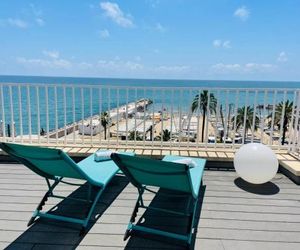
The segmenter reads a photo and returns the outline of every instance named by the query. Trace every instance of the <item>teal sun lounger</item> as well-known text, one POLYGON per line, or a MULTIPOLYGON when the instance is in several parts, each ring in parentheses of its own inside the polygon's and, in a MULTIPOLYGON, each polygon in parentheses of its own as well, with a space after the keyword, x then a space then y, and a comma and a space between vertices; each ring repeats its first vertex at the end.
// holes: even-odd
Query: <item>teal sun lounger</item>
POLYGON ((88 157, 78 163, 76 163, 65 153, 61 150, 57 149, 44 148, 35 146, 30 146, 8 143, 0 143, 0 148, 17 160, 22 163, 34 172, 42 177, 44 177, 48 186, 48 190, 42 199, 34 212, 32 217, 28 223, 28 227, 35 222, 36 218, 41 217, 79 224, 82 226, 80 234, 85 234, 87 226, 97 203, 106 186, 119 170, 115 163, 111 160, 99 162, 94 162, 94 154, 88 157), (42 209, 49 197, 64 199, 69 199, 86 202, 87 204, 87 214, 86 218, 82 219, 59 215, 51 214, 51 209, 47 212, 41 212, 42 209), (63 181, 63 178, 70 178, 83 180, 87 181, 88 186, 87 199, 82 199, 60 196, 53 193, 55 187, 60 183, 82 186, 78 184, 63 181), (92 201, 91 199, 92 189, 97 190, 95 197, 92 201), (52 185, 50 182, 52 180, 52 185))
POLYGON ((165 156, 162 161, 125 155, 118 154, 114 153, 111 157, 133 185, 137 188, 139 193, 136 204, 123 239, 125 240, 130 236, 132 232, 137 231, 173 238, 186 242, 188 248, 191 248, 192 236, 197 229, 195 228, 195 215, 199 198, 199 191, 202 184, 202 177, 206 160, 198 158, 193 158, 193 161, 197 164, 193 168, 185 164, 172 162, 172 161, 182 159, 185 157, 173 156, 165 156), (181 216, 188 216, 189 220, 188 230, 187 234, 179 234, 156 229, 148 227, 142 225, 134 224, 137 213, 139 208, 150 209, 181 216), (187 207, 191 204, 191 209, 188 209, 183 213, 167 209, 145 205, 143 199, 143 195, 145 191, 157 193, 150 189, 151 186, 166 189, 171 191, 169 195, 173 195, 178 196, 178 193, 189 197, 187 207))

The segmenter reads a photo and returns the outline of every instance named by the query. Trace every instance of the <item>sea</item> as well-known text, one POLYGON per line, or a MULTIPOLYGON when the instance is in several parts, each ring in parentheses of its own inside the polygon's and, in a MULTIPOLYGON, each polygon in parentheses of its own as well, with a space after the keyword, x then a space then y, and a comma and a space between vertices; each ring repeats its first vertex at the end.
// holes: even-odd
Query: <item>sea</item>
POLYGON ((75 84, 86 85, 84 84, 93 85, 120 86, 128 86, 161 87, 208 87, 213 88, 217 87, 224 88, 300 88, 300 82, 294 81, 249 81, 227 80, 186 80, 180 79, 176 80, 156 79, 144 79, 110 78, 103 78, 81 77, 66 77, 32 76, 8 76, 0 75, 0 83, 23 83, 32 84, 36 83, 53 84, 75 84))
POLYGON ((186 116, 190 111, 192 103, 196 95, 205 89, 210 89, 210 94, 214 95, 218 102, 218 109, 227 114, 230 110, 230 105, 238 108, 244 106, 269 106, 269 109, 257 110, 261 115, 265 116, 272 112, 272 106, 282 101, 295 101, 295 93, 300 87, 300 82, 278 81, 261 81, 195 80, 136 79, 68 77, 25 76, 0 76, 1 91, 0 100, 0 112, 1 128, 7 130, 7 125, 14 124, 16 135, 37 134, 42 129, 46 131, 55 130, 69 124, 112 109, 143 98, 151 99, 153 103, 147 112, 176 112, 186 116), (16 86, 8 87, 8 83, 17 83, 20 87, 16 86))

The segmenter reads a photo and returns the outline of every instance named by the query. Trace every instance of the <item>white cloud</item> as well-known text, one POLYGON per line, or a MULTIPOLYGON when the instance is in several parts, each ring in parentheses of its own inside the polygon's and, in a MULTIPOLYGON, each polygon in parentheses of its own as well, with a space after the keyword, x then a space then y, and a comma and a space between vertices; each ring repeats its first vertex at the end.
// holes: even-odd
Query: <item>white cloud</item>
POLYGON ((137 71, 143 69, 144 67, 143 65, 137 62, 128 60, 129 61, 124 61, 122 60, 118 57, 117 57, 112 60, 99 60, 96 65, 96 67, 110 71, 121 70, 137 71))
POLYGON ((152 8, 156 8, 160 3, 160 0, 146 0, 146 3, 150 5, 152 8))
POLYGON ((41 9, 37 8, 34 4, 30 4, 30 7, 32 12, 35 17, 35 18, 34 22, 35 21, 37 25, 41 27, 45 25, 45 22, 43 18, 43 13, 41 9))
POLYGON ((102 2, 101 1, 100 6, 104 11, 106 16, 112 20, 114 22, 120 26, 127 28, 133 27, 133 23, 130 15, 125 15, 117 3, 107 2, 102 2))
POLYGON ((19 57, 16 59, 17 63, 21 64, 27 67, 38 66, 36 67, 54 68, 59 68, 68 69, 70 68, 72 64, 68 60, 60 59, 49 60, 43 59, 28 59, 23 57, 19 57))
POLYGON ((21 19, 15 18, 8 18, 6 21, 7 24, 11 26, 19 28, 24 29, 28 27, 28 23, 21 19))
POLYGON ((37 67, 50 68, 65 69, 69 69, 72 67, 72 63, 68 60, 61 58, 60 57, 59 52, 55 51, 43 51, 44 56, 45 54, 46 59, 36 58, 30 59, 22 57, 17 57, 16 59, 17 63, 24 65, 26 67, 37 67))
POLYGON ((231 48, 231 42, 228 40, 223 42, 223 47, 226 48, 231 48))
POLYGON ((235 10, 234 15, 234 16, 239 18, 243 21, 246 21, 250 16, 250 12, 248 8, 244 6, 241 7, 235 10))
POLYGON ((276 66, 272 64, 266 64, 252 63, 248 63, 246 64, 245 64, 244 68, 247 73, 247 71, 251 72, 255 71, 256 72, 272 72, 275 68, 276 70, 276 66))
POLYGON ((281 52, 280 52, 277 58, 277 61, 280 62, 284 62, 288 61, 288 59, 287 54, 283 51, 281 52))
POLYGON ((102 29, 104 30, 100 30, 99 33, 100 37, 104 39, 111 37, 110 36, 110 34, 108 30, 106 29, 102 29))
POLYGON ((270 64, 249 63, 245 64, 229 64, 217 63, 219 64, 212 65, 211 68, 215 73, 234 73, 232 72, 239 73, 245 73, 262 72, 260 73, 268 72, 272 72, 277 68, 276 65, 270 64))
POLYGON ((217 48, 222 46, 222 41, 217 39, 213 41, 213 46, 217 48))
POLYGON ((89 69, 93 68, 95 71, 109 73, 136 73, 140 73, 147 72, 156 73, 160 75, 163 74, 168 74, 172 73, 177 74, 189 72, 190 67, 185 65, 173 65, 171 66, 167 65, 153 66, 155 67, 145 66, 141 63, 141 58, 138 56, 131 60, 123 60, 117 57, 108 60, 102 59, 98 60, 95 64, 85 63, 81 63, 81 68, 89 68, 89 69))
POLYGON ((30 4, 30 7, 34 15, 38 17, 42 16, 43 13, 42 10, 37 8, 34 4, 30 4))
POLYGON ((212 43, 215 48, 227 48, 225 49, 231 48, 231 42, 228 40, 224 41, 217 39, 212 42, 214 43, 212 43))
POLYGON ((156 22, 155 28, 156 30, 162 33, 164 33, 166 30, 166 28, 158 22, 157 24, 156 22))
POLYGON ((63 59, 56 59, 52 61, 52 65, 55 67, 68 69, 71 68, 72 64, 70 61, 63 59))
POLYGON ((45 21, 41 18, 36 18, 35 20, 37 24, 41 27, 45 25, 45 21))
POLYGON ((144 65, 139 55, 131 58, 126 59, 120 58, 117 56, 110 58, 102 58, 97 61, 89 61, 81 60, 76 62, 74 58, 69 60, 62 58, 59 52, 54 50, 44 50, 42 57, 27 58, 29 57, 18 57, 15 59, 17 64, 21 66, 23 70, 28 70, 25 72, 38 72, 41 74, 55 75, 59 74, 70 75, 84 75, 108 77, 119 76, 117 77, 132 76, 132 77, 149 75, 157 77, 171 77, 169 76, 177 77, 191 73, 191 67, 183 64, 181 65, 158 65, 156 66, 144 65))
POLYGON ((28 16, 29 14, 31 18, 26 18, 29 20, 25 21, 24 19, 20 18, 14 18, 0 19, 0 26, 4 27, 9 26, 18 28, 22 29, 26 29, 27 28, 34 22, 39 26, 41 27, 45 25, 45 21, 43 18, 43 13, 40 9, 36 8, 34 4, 29 4, 30 8, 24 10, 23 12, 28 16), (29 22, 27 21, 30 20, 29 22))
POLYGON ((79 68, 84 69, 89 69, 93 68, 93 64, 85 62, 82 62, 78 64, 79 68))
POLYGON ((59 58, 60 57, 60 53, 58 51, 54 50, 52 51, 43 51, 43 54, 48 57, 55 59, 59 58))
POLYGON ((163 72, 174 72, 179 73, 188 71, 190 68, 189 66, 183 65, 168 66, 162 65, 164 66, 159 66, 155 68, 156 71, 163 72))
POLYGON ((143 65, 142 64, 130 61, 128 61, 125 63, 125 67, 131 70, 139 70, 143 69, 143 65))
POLYGON ((227 64, 220 63, 213 65, 211 68, 216 72, 223 73, 229 71, 240 71, 241 67, 241 65, 239 64, 227 64))

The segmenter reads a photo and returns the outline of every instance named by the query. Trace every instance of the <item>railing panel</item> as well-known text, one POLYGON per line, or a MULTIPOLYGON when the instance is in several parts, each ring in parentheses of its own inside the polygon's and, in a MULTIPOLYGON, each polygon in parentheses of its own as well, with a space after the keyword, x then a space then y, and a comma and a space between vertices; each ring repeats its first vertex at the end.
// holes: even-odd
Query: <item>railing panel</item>
MULTIPOLYGON (((19 84, 18 89, 18 99, 19 115, 19 131, 20 135, 21 143, 23 143, 23 120, 22 115, 23 117, 22 107, 23 109, 22 100, 21 87, 19 84)), ((2 128, 3 130, 3 125, 2 128)))
POLYGON ((293 102, 291 102, 295 105, 292 105, 292 109, 291 118, 289 124, 289 133, 288 148, 289 152, 293 152, 293 148, 295 147, 294 142, 294 133, 295 129, 294 128, 294 124, 296 124, 295 119, 295 109, 298 93, 297 91, 293 91, 293 102))
POLYGON ((48 86, 45 86, 45 90, 46 104, 46 124, 47 140, 48 145, 49 143, 49 99, 48 90, 48 86))
POLYGON ((40 118, 40 95, 39 88, 40 87, 36 86, 36 101, 37 105, 36 103, 37 111, 37 129, 38 139, 38 143, 42 142, 41 141, 41 133, 40 118))
MULTIPOLYGON (((28 120, 28 124, 29 138, 29 142, 32 143, 32 127, 31 118, 32 120, 31 111, 31 102, 30 87, 31 86, 27 85, 27 108, 28 120)), ((12 124, 11 124, 12 126, 14 125, 12 124)))
POLYGON ((10 112, 11 120, 10 118, 11 124, 11 136, 14 143, 15 140, 15 130, 14 115, 13 99, 12 94, 12 86, 9 86, 9 91, 10 107, 10 112))
POLYGON ((274 126, 275 111, 275 107, 277 95, 277 91, 275 90, 273 97, 272 112, 271 124, 271 128, 269 129, 271 129, 270 136, 269 145, 272 145, 273 144, 273 140, 274 126))
POLYGON ((295 107, 296 112, 294 113, 293 114, 293 118, 292 120, 294 121, 293 132, 293 136, 291 141, 292 145, 292 147, 291 152, 299 158, 299 122, 300 103, 300 92, 298 91, 297 90, 297 95, 296 100, 297 104, 295 107))
POLYGON ((297 153, 300 138, 298 134, 299 126, 299 91, 295 89, 250 89, 198 88, 121 86, 50 84, 0 84, 0 140, 5 141, 13 141, 40 144, 44 142, 57 145, 62 144, 87 145, 103 147, 149 147, 175 149, 184 148, 190 149, 209 148, 237 148, 244 143, 255 142, 261 142, 269 145, 278 150, 289 148, 290 152, 297 153), (191 105, 195 105, 193 113, 191 105))

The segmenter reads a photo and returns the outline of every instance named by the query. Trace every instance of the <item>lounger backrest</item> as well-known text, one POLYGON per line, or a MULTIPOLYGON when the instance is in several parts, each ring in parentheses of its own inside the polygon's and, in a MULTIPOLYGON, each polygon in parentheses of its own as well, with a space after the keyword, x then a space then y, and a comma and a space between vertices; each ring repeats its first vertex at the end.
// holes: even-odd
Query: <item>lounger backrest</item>
POLYGON ((132 183, 134 185, 139 188, 143 185, 154 186, 168 189, 181 191, 186 192, 191 192, 191 187, 189 178, 188 173, 188 166, 182 164, 170 162, 155 160, 151 159, 125 155, 119 154, 112 154, 112 158, 114 161, 132 183))
POLYGON ((33 171, 42 176, 47 178, 62 177, 67 177, 79 179, 82 179, 82 175, 76 168, 76 163, 67 155, 62 151, 58 149, 54 149, 23 145, 10 143, 0 143, 0 147, 8 154, 22 163, 33 171))

